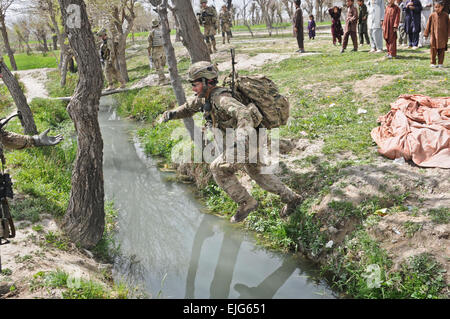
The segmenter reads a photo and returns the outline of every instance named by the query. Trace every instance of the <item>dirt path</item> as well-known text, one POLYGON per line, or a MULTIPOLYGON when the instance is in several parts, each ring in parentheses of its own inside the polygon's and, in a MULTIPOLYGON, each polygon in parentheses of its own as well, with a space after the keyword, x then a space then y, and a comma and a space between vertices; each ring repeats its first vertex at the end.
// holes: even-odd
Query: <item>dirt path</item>
POLYGON ((21 82, 25 85, 25 94, 28 104, 34 98, 38 97, 43 98, 48 98, 48 93, 45 87, 45 83, 47 80, 47 72, 55 70, 51 68, 43 68, 41 69, 36 69, 20 71, 13 72, 14 74, 18 74, 21 82))

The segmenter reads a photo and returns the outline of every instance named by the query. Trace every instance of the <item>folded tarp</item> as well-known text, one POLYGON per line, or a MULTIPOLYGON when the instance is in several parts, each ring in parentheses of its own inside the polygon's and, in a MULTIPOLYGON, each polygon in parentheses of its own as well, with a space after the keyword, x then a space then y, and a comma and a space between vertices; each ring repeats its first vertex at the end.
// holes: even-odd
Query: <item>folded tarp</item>
POLYGON ((379 147, 379 153, 391 159, 402 157, 406 160, 412 160, 417 166, 428 167, 450 168, 450 97, 432 98, 422 95, 401 95, 395 102, 391 104, 391 111, 385 115, 378 118, 380 126, 372 130, 371 135, 373 139, 379 147))

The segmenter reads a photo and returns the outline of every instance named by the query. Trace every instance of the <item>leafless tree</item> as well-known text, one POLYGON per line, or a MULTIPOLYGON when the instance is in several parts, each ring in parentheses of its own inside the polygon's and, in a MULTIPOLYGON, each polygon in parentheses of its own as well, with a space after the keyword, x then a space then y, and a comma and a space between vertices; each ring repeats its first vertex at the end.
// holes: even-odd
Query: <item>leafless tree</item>
POLYGON ((272 0, 254 0, 259 6, 261 13, 262 18, 266 24, 266 26, 270 36, 272 35, 273 21, 273 9, 274 1, 272 0))
POLYGON ((303 0, 302 5, 302 7, 307 13, 309 15, 313 14, 314 7, 315 3, 315 0, 303 0))
POLYGON ((290 0, 281 0, 281 2, 284 6, 285 10, 288 14, 290 20, 294 19, 293 18, 294 12, 294 5, 292 1, 290 0))
POLYGON ((15 103, 17 108, 22 114, 21 123, 25 133, 31 135, 37 134, 37 130, 31 110, 27 102, 27 100, 20 86, 18 81, 15 77, 10 71, 4 62, 2 57, 0 57, 0 74, 2 75, 3 81, 7 87, 15 103))
POLYGON ((10 60, 11 66, 13 70, 17 70, 17 67, 16 62, 14 57, 14 53, 10 45, 5 21, 6 17, 6 14, 11 5, 13 4, 15 0, 0 0, 0 29, 2 36, 5 48, 6 51, 10 60))
POLYGON ((248 8, 252 0, 242 0, 242 6, 241 13, 243 21, 243 24, 246 26, 252 37, 254 36, 253 32, 248 21, 248 8))
POLYGON ((30 32, 27 26, 28 22, 26 18, 20 20, 13 25, 13 28, 16 35, 19 41, 24 43, 26 47, 26 51, 27 55, 31 54, 32 50, 29 44, 30 32))

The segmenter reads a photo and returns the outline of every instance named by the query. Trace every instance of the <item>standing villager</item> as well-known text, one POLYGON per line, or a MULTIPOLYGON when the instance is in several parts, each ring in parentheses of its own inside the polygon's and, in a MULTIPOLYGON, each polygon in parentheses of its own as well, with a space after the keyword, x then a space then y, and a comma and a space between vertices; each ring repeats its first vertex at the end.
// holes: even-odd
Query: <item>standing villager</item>
POLYGON ((309 37, 310 40, 315 38, 316 32, 315 34, 316 25, 313 14, 312 16, 311 14, 309 17, 308 25, 308 29, 309 37))
POLYGON ((200 26, 204 26, 204 37, 210 54, 213 53, 213 48, 215 53, 217 52, 216 45, 215 36, 217 28, 218 28, 217 23, 217 14, 216 10, 214 6, 208 6, 207 3, 208 0, 201 0, 200 2, 201 6, 201 10, 198 14, 198 19, 200 26))
POLYGON ((421 30, 419 36, 419 42, 418 47, 422 47, 431 44, 426 40, 424 36, 424 31, 426 27, 428 19, 432 12, 433 4, 433 0, 420 0, 422 6, 421 17, 421 30))
POLYGON ((332 19, 331 30, 333 42, 333 45, 336 45, 336 39, 338 42, 340 46, 342 41, 343 30, 340 19, 341 19, 341 8, 334 6, 334 7, 328 10, 329 14, 332 19))
POLYGON ((346 1, 347 7, 347 13, 345 29, 343 44, 342 48, 340 52, 343 53, 347 47, 349 35, 351 37, 353 45, 353 50, 351 51, 357 51, 358 47, 357 34, 356 35, 357 30, 358 14, 357 10, 354 6, 354 0, 348 0, 346 1))
MULTIPOLYGON (((173 110, 164 112, 162 116, 162 122, 190 117, 199 112, 203 112, 207 126, 220 130, 223 134, 232 129, 236 130, 236 138, 232 141, 233 145, 226 145, 223 152, 210 164, 210 169, 216 182, 238 205, 237 213, 231 218, 231 222, 239 222, 244 220, 248 214, 257 208, 258 203, 248 192, 235 176, 235 172, 240 169, 244 169, 251 178, 255 181, 265 190, 280 195, 282 203, 287 203, 280 212, 280 216, 286 216, 292 213, 301 200, 301 196, 294 192, 281 182, 279 178, 270 172, 264 172, 265 165, 259 160, 251 162, 250 154, 260 157, 257 145, 240 136, 240 132, 254 132, 264 118, 255 105, 245 106, 233 97, 230 90, 216 86, 218 81, 218 68, 210 62, 200 61, 190 66, 188 78, 192 85, 192 89, 196 94, 196 99, 173 110), (235 161, 233 154, 231 160, 226 153, 239 154, 237 144, 245 143, 245 161, 235 161)), ((228 139, 223 138, 228 144, 228 139)), ((258 129, 255 134, 259 135, 258 129)))
POLYGON ((106 29, 101 29, 96 35, 101 38, 103 42, 100 47, 100 58, 106 79, 109 85, 107 90, 111 90, 114 89, 114 81, 116 80, 121 83, 120 88, 125 88, 126 84, 125 80, 122 77, 119 71, 115 68, 116 57, 115 57, 113 44, 108 38, 106 31, 106 29))
POLYGON ((296 10, 294 14, 293 21, 293 32, 295 37, 296 37, 299 49, 295 52, 303 53, 305 52, 304 47, 304 42, 303 21, 303 14, 302 10, 300 6, 301 4, 301 0, 296 0, 295 3, 296 10))
POLYGON ((219 15, 220 26, 222 33, 223 44, 225 44, 225 36, 228 44, 229 43, 232 36, 231 31, 232 22, 232 18, 231 14, 228 10, 226 5, 224 5, 223 4, 221 13, 219 15))
POLYGON ((408 42, 408 38, 407 34, 405 30, 405 23, 404 25, 405 17, 405 12, 403 9, 405 6, 405 2, 402 0, 396 0, 397 6, 398 6, 400 10, 400 14, 399 29, 398 28, 399 33, 399 37, 398 41, 401 46, 406 46, 408 42))
POLYGON ((447 12, 443 11, 444 7, 444 3, 441 1, 437 1, 435 4, 435 10, 430 16, 428 20, 426 28, 424 32, 424 35, 427 39, 430 35, 430 41, 431 67, 436 67, 443 68, 443 64, 445 55, 445 51, 449 48, 448 47, 447 43, 450 36, 450 24, 449 15, 447 12), (436 54, 438 57, 438 63, 436 66, 436 54))
POLYGON ((364 2, 364 0, 358 0, 359 11, 358 16, 358 26, 359 40, 359 44, 362 45, 364 44, 364 37, 365 39, 367 44, 371 44, 370 43, 367 24, 368 12, 367 7, 364 2))
POLYGON ((420 29, 421 31, 421 14, 422 8, 420 0, 407 0, 406 4, 404 8, 405 14, 405 31, 407 32, 409 39, 409 48, 417 49, 418 48, 420 29))
POLYGON ((383 42, 382 25, 384 18, 385 13, 384 0, 368 0, 367 6, 368 8, 368 24, 371 47, 371 50, 368 52, 379 52, 377 53, 383 52, 383 42))
POLYGON ((167 80, 164 73, 164 68, 166 64, 166 58, 163 45, 162 31, 160 27, 160 22, 157 20, 153 20, 152 25, 152 29, 149 34, 148 41, 149 46, 148 49, 148 53, 150 61, 150 69, 154 66, 157 72, 158 76, 159 84, 166 84, 167 80))
POLYGON ((397 49, 396 45, 397 41, 397 30, 399 25, 400 17, 400 11, 399 7, 395 4, 395 0, 388 0, 388 5, 386 8, 385 15, 383 23, 383 36, 386 42, 387 52, 387 58, 390 59, 395 58, 397 49))

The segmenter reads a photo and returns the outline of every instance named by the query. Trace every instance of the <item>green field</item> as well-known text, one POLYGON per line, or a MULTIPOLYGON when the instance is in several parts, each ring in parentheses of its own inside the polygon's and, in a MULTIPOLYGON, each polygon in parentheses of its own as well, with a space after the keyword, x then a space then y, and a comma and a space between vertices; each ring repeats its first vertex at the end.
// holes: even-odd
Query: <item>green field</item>
MULTIPOLYGON (((15 54, 14 56, 18 70, 23 70, 43 68, 57 68, 58 64, 60 51, 51 51, 45 54, 39 53, 35 53, 28 55, 25 53, 15 54)), ((6 54, 3 57, 6 65, 11 69, 11 66, 9 58, 6 54)))

